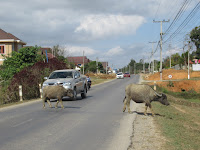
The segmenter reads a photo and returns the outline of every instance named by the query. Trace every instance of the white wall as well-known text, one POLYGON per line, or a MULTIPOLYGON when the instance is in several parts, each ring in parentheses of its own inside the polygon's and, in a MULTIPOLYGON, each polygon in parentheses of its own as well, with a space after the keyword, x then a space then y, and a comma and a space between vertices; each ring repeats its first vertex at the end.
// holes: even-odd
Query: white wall
POLYGON ((195 71, 200 71, 200 64, 192 64, 192 70, 195 71))

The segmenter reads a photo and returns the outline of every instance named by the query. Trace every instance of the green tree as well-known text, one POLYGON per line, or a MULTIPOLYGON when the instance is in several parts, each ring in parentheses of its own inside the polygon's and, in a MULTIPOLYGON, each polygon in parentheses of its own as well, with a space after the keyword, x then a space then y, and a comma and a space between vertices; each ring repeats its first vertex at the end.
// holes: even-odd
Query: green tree
MULTIPOLYGON (((91 72, 96 73, 97 68, 96 61, 92 61, 84 65, 84 68, 85 72, 91 72)), ((104 70, 103 66, 101 62, 98 62, 98 70, 103 71, 104 70)))
POLYGON ((7 80, 13 77, 14 74, 20 71, 24 68, 28 66, 31 66, 38 61, 42 59, 41 57, 42 56, 37 53, 39 49, 39 47, 37 46, 33 47, 26 47, 19 49, 19 51, 18 52, 14 51, 12 52, 11 56, 4 56, 4 61, 0 71, 0 76, 3 80, 7 80))
POLYGON ((200 59, 200 25, 199 27, 195 27, 190 33, 190 38, 192 42, 194 42, 195 45, 197 49, 196 52, 196 58, 199 59, 200 59))

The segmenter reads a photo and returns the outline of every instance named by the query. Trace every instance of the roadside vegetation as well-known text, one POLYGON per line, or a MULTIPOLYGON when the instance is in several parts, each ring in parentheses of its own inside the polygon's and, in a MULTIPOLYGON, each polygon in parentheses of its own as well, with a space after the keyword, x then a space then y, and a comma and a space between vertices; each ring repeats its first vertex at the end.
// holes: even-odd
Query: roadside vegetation
MULTIPOLYGON (((63 48, 58 45, 52 47, 55 53, 55 57, 47 60, 46 59, 45 55, 42 54, 39 46, 31 47, 26 47, 22 48, 17 52, 13 51, 10 56, 5 56, 5 61, 0 67, 0 105, 3 105, 13 103, 13 104, 20 103, 19 92, 19 85, 22 85, 23 100, 29 100, 41 97, 40 96, 40 89, 39 84, 42 84, 44 81, 44 77, 50 76, 48 75, 55 70, 64 69, 75 68, 75 64, 68 62, 67 58, 63 57, 64 53, 63 48)), ((96 68, 104 72, 102 64, 99 62, 97 68, 96 63, 96 61, 92 61, 85 65, 85 72, 90 72, 92 75, 92 83, 93 85, 101 83, 107 81, 107 76, 105 79, 105 75, 101 74, 95 76, 96 68)), ((109 75, 108 78, 116 78, 114 77, 109 75)))
POLYGON ((171 105, 167 107, 162 105, 159 103, 152 103, 152 106, 156 115, 156 117, 154 117, 156 123, 159 127, 159 129, 164 136, 166 137, 165 148, 166 150, 170 149, 171 150, 198 150, 199 148, 200 134, 200 93, 193 90, 178 92, 173 92, 165 88, 157 86, 157 91, 160 92, 167 94, 168 99, 171 105))
POLYGON ((199 107, 194 107, 177 104, 174 103, 170 101, 170 106, 166 107, 157 103, 153 103, 153 108, 155 112, 159 112, 160 113, 156 115, 155 120, 159 127, 162 133, 166 138, 167 139, 165 147, 166 150, 170 149, 171 150, 198 150, 199 148, 200 134, 200 111, 199 107))
POLYGON ((36 46, 34 47, 25 47, 20 49, 19 52, 13 52, 12 55, 7 57, 5 55, 5 60, 3 64, 0 69, 0 105, 5 104, 18 102, 19 100, 19 85, 22 85, 23 97, 24 100, 29 100, 34 98, 38 98, 40 95, 39 88, 39 84, 40 84, 44 81, 44 77, 47 76, 53 71, 57 69, 66 69, 70 66, 65 62, 65 58, 60 57, 49 59, 48 63, 44 56, 39 53, 39 51, 40 47, 36 46))

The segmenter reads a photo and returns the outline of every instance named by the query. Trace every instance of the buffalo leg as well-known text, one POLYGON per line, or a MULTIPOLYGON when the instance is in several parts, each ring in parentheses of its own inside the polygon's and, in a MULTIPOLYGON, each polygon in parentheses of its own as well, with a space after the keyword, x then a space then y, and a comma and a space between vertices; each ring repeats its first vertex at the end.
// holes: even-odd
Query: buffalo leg
POLYGON ((64 108, 62 100, 62 98, 59 98, 57 101, 55 108, 57 108, 59 101, 61 103, 61 107, 64 108))
POLYGON ((128 99, 126 104, 127 104, 129 114, 130 112, 131 114, 130 107, 130 99, 128 99))
POLYGON ((47 103, 48 103, 50 108, 52 108, 52 106, 49 99, 48 98, 47 103))
POLYGON ((129 114, 130 112, 131 114, 130 107, 130 100, 131 100, 127 95, 124 101, 124 105, 123 112, 126 110, 126 106, 127 106, 129 114))
POLYGON ((55 106, 55 108, 57 108, 59 101, 58 99, 55 106))
POLYGON ((61 100, 60 101, 62 109, 64 109, 63 103, 61 98, 61 100))
POLYGON ((125 98, 124 103, 123 112, 125 112, 126 108, 126 106, 127 100, 125 98))
POLYGON ((149 106, 152 113, 152 116, 156 116, 155 115, 152 108, 151 103, 149 106))
POLYGON ((147 115, 147 111, 148 105, 149 104, 145 103, 145 108, 144 115, 147 115))
POLYGON ((43 97, 43 108, 45 108, 45 99, 43 97))

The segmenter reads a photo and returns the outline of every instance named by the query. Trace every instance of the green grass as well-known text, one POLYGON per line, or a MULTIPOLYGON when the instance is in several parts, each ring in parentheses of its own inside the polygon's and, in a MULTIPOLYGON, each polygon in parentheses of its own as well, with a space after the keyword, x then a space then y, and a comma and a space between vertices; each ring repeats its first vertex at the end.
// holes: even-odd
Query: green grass
POLYGON ((182 98, 186 100, 187 101, 191 102, 200 103, 200 93, 197 93, 197 92, 193 90, 181 92, 173 92, 166 90, 168 89, 162 88, 157 86, 157 90, 160 92, 161 92, 172 95, 173 96, 178 98, 182 98))
POLYGON ((160 128, 160 129, 167 140, 165 148, 167 149, 165 150, 199 150, 200 146, 200 109, 198 108, 193 108, 191 107, 174 104, 171 105, 167 107, 158 103, 152 103, 153 105, 154 112, 160 114, 155 117, 155 119, 160 128))

